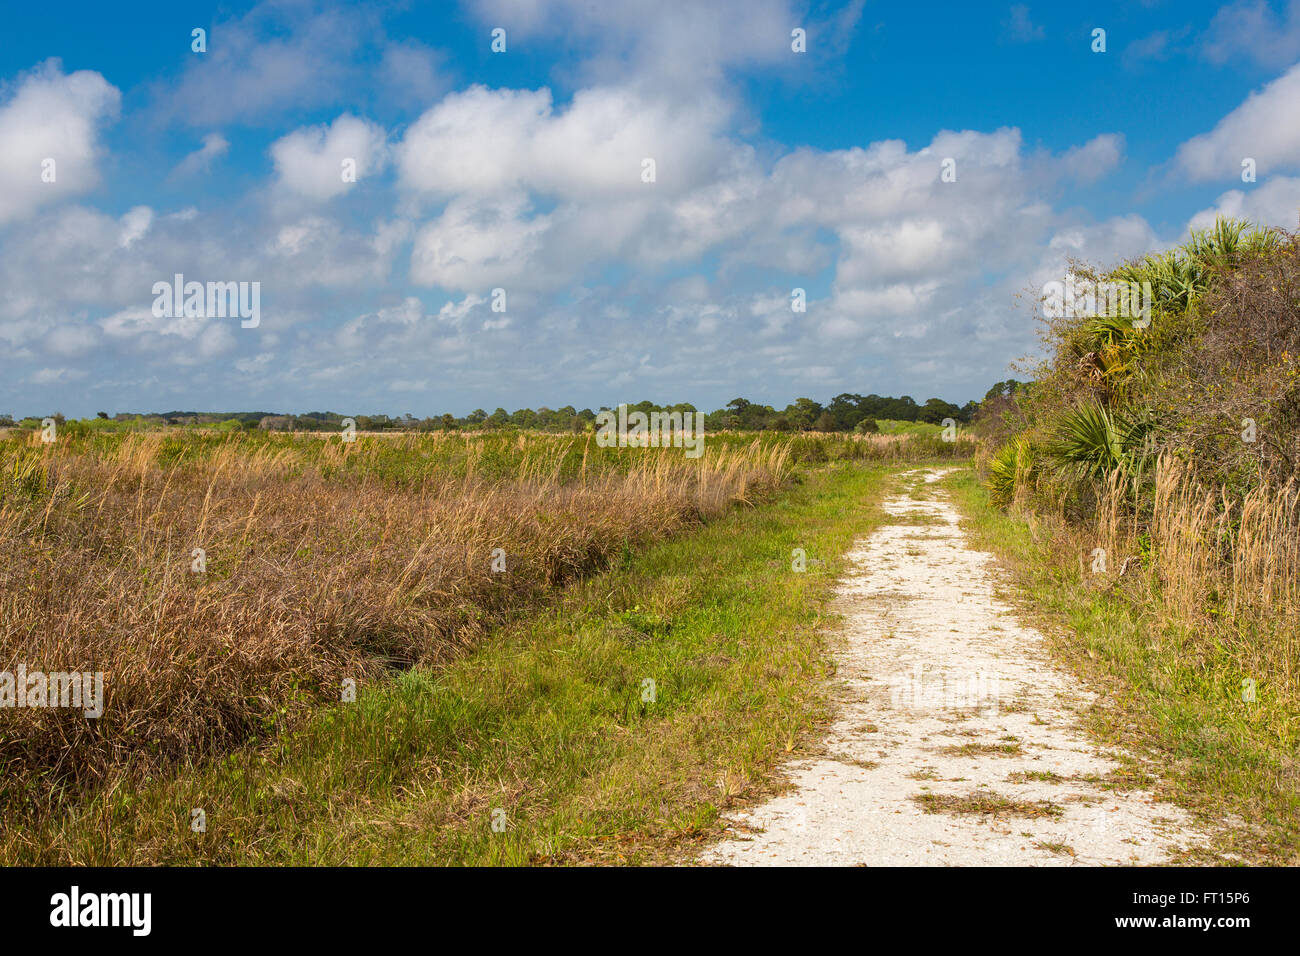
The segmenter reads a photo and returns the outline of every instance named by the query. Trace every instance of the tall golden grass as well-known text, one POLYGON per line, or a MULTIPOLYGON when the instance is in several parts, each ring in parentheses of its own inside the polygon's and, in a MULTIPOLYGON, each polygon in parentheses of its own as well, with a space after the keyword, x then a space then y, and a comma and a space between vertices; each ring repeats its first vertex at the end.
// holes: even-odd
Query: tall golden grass
POLYGON ((1243 675, 1267 681, 1279 700, 1300 705, 1300 489, 1292 482, 1282 486, 1263 485, 1235 497, 1220 487, 1203 484, 1184 463, 1167 454, 1157 463, 1150 511, 1133 512, 1130 486, 1116 473, 1099 498, 1094 527, 1059 531, 1074 535, 1081 563, 1095 546, 1107 550, 1107 576, 1131 593, 1135 600, 1153 609, 1204 646, 1207 660, 1223 651, 1243 675))
POLYGON ((179 443, 160 432, 41 445, 37 436, 0 445, 0 670, 105 672, 105 709, 98 721, 66 708, 0 710, 0 808, 54 801, 58 794, 204 757, 284 726, 313 704, 339 700, 345 678, 363 685, 390 668, 447 661, 509 615, 542 602, 553 589, 626 553, 766 493, 788 477, 789 445, 710 443, 701 459, 687 459, 680 449, 625 449, 617 467, 586 438, 519 438, 516 448, 458 437, 456 467, 446 466, 447 438, 434 435, 381 441, 206 439, 179 443), (206 571, 192 571, 195 548, 206 551, 206 571), (496 548, 504 550, 506 572, 491 570, 496 548), (400 481, 384 473, 396 463, 403 469, 400 481))

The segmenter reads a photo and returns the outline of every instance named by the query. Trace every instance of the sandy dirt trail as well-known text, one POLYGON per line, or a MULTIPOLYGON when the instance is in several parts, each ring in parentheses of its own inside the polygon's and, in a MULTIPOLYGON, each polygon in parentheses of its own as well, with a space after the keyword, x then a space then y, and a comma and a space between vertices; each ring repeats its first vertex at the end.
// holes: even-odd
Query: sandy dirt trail
POLYGON ((786 769, 794 789, 760 807, 729 817, 730 836, 704 853, 703 862, 740 865, 1153 865, 1205 840, 1182 810, 1141 790, 1113 788, 1105 779, 1121 766, 1078 729, 1079 715, 1094 697, 1048 657, 1040 632, 1020 625, 995 592, 999 574, 990 555, 969 547, 946 492, 935 484, 945 471, 921 470, 903 475, 906 490, 883 503, 889 519, 849 554, 852 570, 840 586, 837 609, 846 616, 837 652, 839 713, 826 742, 826 756, 794 763, 786 769))

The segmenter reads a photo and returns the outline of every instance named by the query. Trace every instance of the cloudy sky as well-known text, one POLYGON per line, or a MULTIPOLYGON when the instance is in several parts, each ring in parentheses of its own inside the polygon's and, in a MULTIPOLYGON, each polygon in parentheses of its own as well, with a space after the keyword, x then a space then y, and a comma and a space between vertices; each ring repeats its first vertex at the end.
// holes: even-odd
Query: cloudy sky
POLYGON ((0 32, 0 411, 17 415, 189 409, 415 413, 683 399, 712 409, 739 395, 778 407, 802 395, 824 400, 841 391, 976 399, 1037 343, 1026 293, 1062 272, 1068 256, 1103 264, 1173 243, 1220 211, 1294 229, 1300 196, 1300 0, 1222 4, 1177 0, 1136 3, 802 3, 795 0, 466 0, 462 3, 62 3, 10 5, 0 32), (154 315, 154 284, 179 273, 188 280, 260 282, 261 322, 154 315), (806 290, 806 312, 791 308, 793 289, 806 290), (493 311, 493 289, 504 290, 504 311, 493 311))

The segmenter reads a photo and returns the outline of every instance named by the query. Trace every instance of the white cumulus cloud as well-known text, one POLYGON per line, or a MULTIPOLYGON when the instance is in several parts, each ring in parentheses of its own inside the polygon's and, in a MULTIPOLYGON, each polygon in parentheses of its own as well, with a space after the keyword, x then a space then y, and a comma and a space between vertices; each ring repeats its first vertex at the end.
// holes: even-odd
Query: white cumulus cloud
POLYGON ((298 129, 273 143, 271 150, 280 187, 312 199, 323 200, 342 194, 364 178, 380 171, 386 163, 386 134, 381 126, 345 113, 329 125, 298 129))
POLYGON ((48 60, 20 80, 13 93, 0 108, 0 224, 27 216, 40 206, 88 191, 100 183, 99 163, 104 151, 100 138, 102 126, 117 116, 121 93, 96 72, 84 70, 65 75, 58 60, 48 60))

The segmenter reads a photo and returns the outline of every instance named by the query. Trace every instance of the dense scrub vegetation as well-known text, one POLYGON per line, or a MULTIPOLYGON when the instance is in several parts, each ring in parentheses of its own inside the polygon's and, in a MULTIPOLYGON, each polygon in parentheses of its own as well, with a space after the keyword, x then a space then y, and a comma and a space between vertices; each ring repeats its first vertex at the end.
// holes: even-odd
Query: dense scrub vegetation
POLYGON ((1300 246, 1295 236, 1221 219, 1214 228, 1196 233, 1184 247, 1112 270, 1100 277, 1151 283, 1155 295, 1150 323, 1102 315, 1045 320, 1045 338, 1052 355, 1036 369, 1033 384, 1015 388, 1000 402, 986 402, 976 425, 991 451, 988 462, 991 489, 999 503, 1026 500, 1077 522, 1097 518, 1120 490, 1122 511, 1144 529, 1152 523, 1160 478, 1176 474, 1214 494, 1217 510, 1232 510, 1254 493, 1279 493, 1300 476, 1300 246))
POLYGON ((1241 753, 1256 745, 1268 751, 1270 767, 1255 783, 1274 792, 1300 787, 1296 749, 1300 734, 1300 237, 1222 219, 1177 249, 1089 276, 1152 284, 1150 323, 1102 315, 1043 320, 1050 355, 1034 372, 1034 381, 985 403, 975 422, 982 441, 980 459, 993 502, 1033 517, 1094 586, 1127 601, 1147 620, 1145 640, 1169 674, 1183 674, 1176 687, 1164 687, 1161 706, 1172 711, 1175 697, 1196 698, 1241 735, 1241 753))
POLYGON ((1267 485, 1283 485, 1296 476, 1300 461, 1300 396, 1296 237, 1221 219, 1215 227, 1195 234, 1184 247, 1112 270, 1104 277, 1150 283, 1155 294, 1150 324, 1104 315, 1048 320, 1044 336, 1053 356, 1038 369, 1032 387, 1019 389, 1015 402, 982 416, 981 430, 997 442, 994 491, 1005 501, 1027 487, 1012 476, 1033 476, 1033 488, 1047 492, 1071 517, 1088 517, 1096 507, 1097 494, 1117 471, 1131 492, 1134 508, 1151 505, 1156 463, 1163 457, 1180 463, 1198 479, 1238 496, 1267 485))

